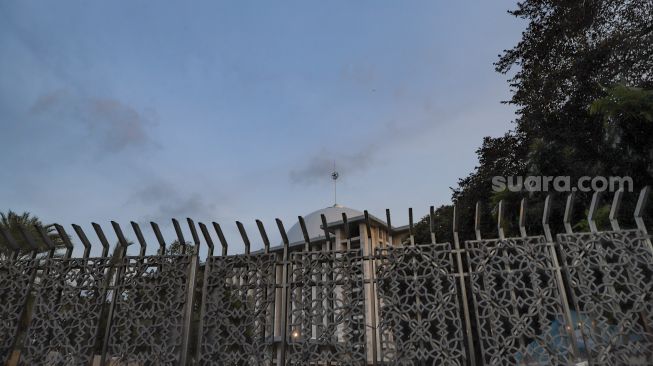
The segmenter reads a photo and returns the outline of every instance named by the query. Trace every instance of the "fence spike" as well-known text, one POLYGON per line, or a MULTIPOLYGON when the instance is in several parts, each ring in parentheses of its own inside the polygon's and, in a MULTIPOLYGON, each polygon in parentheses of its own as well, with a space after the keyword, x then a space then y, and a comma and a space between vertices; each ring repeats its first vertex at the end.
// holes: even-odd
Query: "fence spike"
POLYGON ((364 216, 367 234, 367 238, 371 241, 372 235, 370 219, 369 214, 367 210, 364 210, 364 216))
POLYGON ((521 200, 520 204, 519 221, 519 225, 520 235, 523 237, 527 237, 526 221, 527 217, 526 218, 527 212, 527 201, 525 197, 521 200))
POLYGON ((386 222, 388 227, 388 231, 391 232, 392 228, 391 223, 391 216, 390 209, 386 209, 386 222))
POLYGON ((310 247, 311 243, 310 239, 304 219, 302 216, 298 216, 298 220, 303 235, 305 246, 306 251, 310 251, 310 247))
POLYGON ((413 213, 412 207, 408 209, 409 219, 409 233, 410 243, 411 245, 415 245, 414 232, 413 213))
POLYGON ((268 254, 270 250, 270 242, 264 226, 264 225, 261 220, 257 219, 256 218, 256 223, 264 245, 264 254, 268 254))
POLYGON ((209 232, 208 229, 205 224, 204 224, 200 222, 198 224, 206 242, 208 247, 208 252, 207 257, 212 257, 214 254, 214 244, 209 232))
POLYGON ((140 245, 139 256, 144 257, 146 253, 147 244, 138 223, 131 221, 130 223, 140 245))
POLYGON ((73 245, 70 239, 63 226, 62 226, 58 224, 54 224, 55 228, 64 244, 66 248, 66 253, 65 251, 64 259, 67 259, 71 257, 73 249, 73 245))
POLYGON ((434 206, 431 205, 429 211, 429 226, 431 237, 431 241, 434 245, 436 243, 435 228, 435 211, 434 206))
POLYGON ((565 208, 563 221, 566 234, 573 234, 573 228, 571 222, 573 214, 574 203, 575 199, 575 193, 573 190, 567 197, 565 208))
POLYGON ((36 225, 35 223, 34 227, 39 234, 41 238, 41 239, 45 244, 49 251, 48 258, 53 258, 56 251, 56 247, 54 243, 53 243, 45 229, 42 225, 36 225))
POLYGON ((117 237, 119 243, 122 248, 122 253, 123 257, 125 256, 127 248, 130 244, 129 243, 125 237, 120 226, 117 222, 113 221, 111 221, 112 226, 117 237))
POLYGON ((227 256, 228 252, 228 244, 220 225, 216 222, 212 222, 213 227, 217 234, 222 247, 222 256, 227 256))
POLYGON ((75 224, 71 224, 75 232, 82 243, 84 247, 83 257, 84 259, 88 259, 92 245, 90 241, 81 227, 81 226, 75 224))
POLYGON ((197 254, 199 254, 200 244, 201 246, 200 239, 200 238, 196 229, 194 222, 191 218, 187 218, 187 223, 191 232, 191 233, 197 254))
POLYGON ((455 234, 456 233, 459 231, 459 216, 456 203, 455 205, 454 203, 452 206, 453 213, 452 214, 452 230, 455 234))
POLYGON ((289 241, 283 223, 280 219, 276 218, 275 220, 281 236, 284 248, 284 251, 286 254, 289 248, 289 241))
POLYGON ((345 234, 346 239, 347 237, 348 243, 351 239, 349 227, 348 221, 346 213, 343 212, 342 214, 342 218, 345 234))
POLYGON ((39 250, 39 247, 37 243, 36 243, 31 235, 26 228, 22 225, 18 225, 19 230, 24 239, 32 249, 32 258, 35 258, 39 250))
POLYGON ((595 233, 599 231, 595 219, 597 214, 600 201, 602 195, 602 191, 596 191, 592 196, 587 218, 589 226, 591 232, 595 233))
POLYGON ((499 239, 504 240, 505 238, 505 233, 503 227, 504 222, 503 207, 503 200, 500 200, 497 207, 497 223, 498 235, 499 239))
POLYGON ((621 204, 624 191, 624 187, 620 187, 614 194, 609 215, 609 220, 613 231, 620 231, 620 226, 618 220, 618 215, 621 204))
POLYGON ((184 255, 186 254, 186 244, 181 227, 179 223, 176 219, 173 218, 172 221, 181 249, 181 254, 184 255))
POLYGON ((96 223, 93 222, 92 225, 97 236, 100 241, 103 248, 102 251, 102 257, 108 257, 108 253, 109 251, 110 245, 100 225, 96 223))
POLYGON ((481 229, 480 224, 481 226, 480 220, 481 222, 480 207, 480 201, 478 201, 475 206, 474 227, 476 240, 482 240, 481 229))
POLYGON ((648 199, 650 194, 651 186, 645 186, 640 192, 634 213, 634 218, 638 229, 642 232, 646 234, 647 232, 646 226, 644 220, 645 209, 648 202, 648 199))
POLYGON ((153 222, 149 222, 152 228, 158 243, 159 243, 159 255, 165 255, 166 251, 166 243, 164 238, 157 223, 153 222))
POLYGON ((325 239, 328 244, 328 251, 332 251, 332 245, 330 232, 328 230, 328 225, 325 214, 321 214, 321 216, 322 228, 324 233, 325 239))
POLYGON ((243 241, 245 248, 245 254, 248 255, 250 254, 251 246, 250 242, 245 229, 243 225, 240 221, 235 221, 243 241))
POLYGON ((546 238, 549 243, 553 242, 553 238, 552 233, 550 227, 550 218, 552 201, 552 194, 548 194, 545 199, 543 211, 542 222, 544 234, 546 238))

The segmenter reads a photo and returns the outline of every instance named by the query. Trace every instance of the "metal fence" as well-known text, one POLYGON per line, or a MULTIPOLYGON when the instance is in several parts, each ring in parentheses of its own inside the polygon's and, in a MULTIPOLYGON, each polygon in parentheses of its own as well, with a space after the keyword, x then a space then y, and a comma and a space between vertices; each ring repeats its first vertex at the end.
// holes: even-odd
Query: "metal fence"
MULTIPOLYGON (((415 243, 412 235, 406 245, 373 247, 367 214, 367 237, 360 235, 360 248, 351 247, 351 237, 346 236, 344 249, 339 249, 326 229, 327 250, 312 250, 309 237, 303 250, 291 251, 282 221, 276 220, 283 242, 283 253, 273 253, 263 223, 257 222, 264 245, 263 251, 251 254, 249 239, 241 223, 237 223, 245 244, 245 254, 229 255, 221 226, 214 222, 211 228, 187 219, 194 246, 208 245, 208 256, 201 260, 196 253, 187 253, 180 223, 173 221, 182 253, 167 255, 165 241, 157 224, 151 224, 159 245, 157 255, 145 255, 147 245, 138 223, 131 224, 141 250, 137 256, 126 255, 128 243, 119 224, 112 222, 120 247, 110 256, 108 242, 100 225, 92 224, 103 249, 100 257, 90 257, 91 242, 79 225, 73 227, 85 249, 81 258, 72 258, 72 242, 62 226, 56 227, 67 248, 64 256, 15 253, 0 262, 0 363, 11 365, 479 365, 653 365, 653 248, 642 218, 649 188, 643 189, 634 214, 638 228, 623 230, 616 219, 622 192, 615 195, 610 216, 612 231, 599 231, 595 222, 600 195, 593 196, 588 217, 590 232, 574 234, 570 222, 574 196, 567 199, 564 221, 567 232, 554 235, 549 228, 551 197, 546 198, 542 220, 543 235, 527 235, 522 204, 519 237, 505 237, 502 227, 503 203, 497 205, 498 239, 482 239, 479 213, 476 217, 476 239, 460 243, 455 215, 453 243, 415 243), (214 255, 213 231, 222 246, 222 255, 214 255)), ((10 248, 18 248, 16 241, 7 230, 0 232, 10 248)), ((23 238, 36 249, 38 245, 26 229, 23 238)), ((52 243, 42 231, 41 241, 52 248, 52 243)))

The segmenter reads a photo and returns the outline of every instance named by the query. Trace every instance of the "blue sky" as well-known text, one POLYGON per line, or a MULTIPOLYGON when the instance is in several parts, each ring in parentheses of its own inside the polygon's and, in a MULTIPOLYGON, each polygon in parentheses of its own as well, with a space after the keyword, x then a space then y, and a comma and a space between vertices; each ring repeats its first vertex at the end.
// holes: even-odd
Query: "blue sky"
POLYGON ((242 220, 254 238, 256 217, 264 221, 276 242, 273 218, 280 217, 289 228, 299 216, 334 203, 330 167, 335 159, 342 177, 338 183, 339 203, 383 217, 385 208, 392 209, 395 224, 407 224, 407 209, 412 206, 418 216, 428 212, 428 206, 448 203, 457 179, 470 173, 477 162, 475 152, 483 136, 499 136, 512 127, 514 108, 500 103, 510 97, 506 77, 495 72, 492 65, 501 51, 516 44, 525 25, 505 12, 515 7, 514 1, 190 1, 56 1, 7 0, 0 3, 0 144, 3 148, 0 197, 0 210, 30 211, 45 222, 78 223, 89 230, 91 220, 103 224, 108 232, 110 219, 127 226, 131 219, 143 223, 154 220, 167 224, 172 217, 221 222, 234 248, 241 247, 234 220, 242 220))

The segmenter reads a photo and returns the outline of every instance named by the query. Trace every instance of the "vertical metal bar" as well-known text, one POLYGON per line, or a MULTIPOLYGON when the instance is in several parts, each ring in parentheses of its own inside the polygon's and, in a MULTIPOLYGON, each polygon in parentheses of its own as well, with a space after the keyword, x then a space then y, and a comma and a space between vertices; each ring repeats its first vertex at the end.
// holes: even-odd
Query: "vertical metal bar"
POLYGON ((476 240, 482 240, 481 231, 481 223, 480 225, 481 219, 481 215, 480 210, 481 210, 480 206, 480 202, 477 202, 475 208, 474 224, 474 228, 476 240))
POLYGON ((429 227, 431 238, 431 243, 435 244, 436 242, 435 227, 435 215, 434 206, 430 206, 429 215, 429 227))
MULTIPOLYGON (((506 238, 505 233, 503 228, 504 220, 503 200, 500 200, 498 204, 497 211, 497 225, 499 240, 504 241, 506 238)), ((513 288, 510 292, 513 316, 517 319, 521 318, 517 306, 517 297, 513 288)), ((520 346, 524 349, 526 343, 523 334, 519 337, 520 346)), ((511 265, 505 262, 504 267, 507 273, 512 273, 511 265)), ((497 256, 500 252, 498 247, 497 249, 497 256)))
POLYGON ((523 238, 527 237, 527 231, 526 227, 527 219, 527 203, 526 198, 522 198, 521 203, 520 201, 519 223, 519 228, 521 237, 523 238))
MULTIPOLYGON (((409 219, 409 231, 410 245, 415 246, 414 232, 413 211, 410 207, 408 211, 409 219)), ((420 328, 422 325, 422 308, 421 299, 417 290, 414 295, 415 295, 415 299, 417 308, 417 323, 420 328)), ((413 265, 413 281, 417 284, 418 279, 418 275, 417 271, 418 267, 415 261, 416 261, 414 257, 410 259, 413 265)), ((420 337, 419 346, 420 350, 424 350, 423 340, 420 337)), ((424 360, 420 355, 420 365, 424 366, 424 360)), ((426 353, 420 351, 418 354, 422 355, 426 353)))
POLYGON ((563 221, 566 234, 573 234, 573 229, 571 221, 572 220, 573 212, 575 197, 575 192, 572 191, 567 197, 565 208, 563 221))
POLYGON ((227 241, 219 224, 215 222, 212 222, 214 229, 215 230, 217 234, 222 247, 222 257, 227 256, 228 252, 228 245, 227 241))
MULTIPOLYGON (((313 326, 312 307, 314 295, 315 295, 313 286, 310 286, 310 295, 304 297, 304 289, 299 289, 299 295, 303 302, 303 306, 302 313, 303 317, 301 327, 302 327, 301 334, 302 338, 309 340, 313 337, 313 326)), ((298 216, 298 219, 304 240, 304 254, 310 264, 311 262, 311 244, 310 237, 307 230, 305 222, 302 216, 298 216)), ((307 281, 312 281, 317 282, 315 275, 307 276, 307 281)), ((312 269, 313 268, 308 268, 308 275, 312 269)), ((302 286, 308 286, 305 282, 302 286)))
POLYGON ((370 288, 369 295, 371 312, 372 342, 372 349, 373 355, 372 362, 374 366, 376 366, 378 362, 377 355, 377 324, 376 320, 377 314, 376 310, 375 269, 374 254, 373 250, 372 234, 368 210, 364 210, 365 223, 366 227, 368 250, 369 254, 368 263, 368 269, 370 274, 369 281, 370 288))
MULTIPOLYGON (((272 302, 268 304, 268 300, 270 296, 269 286, 264 282, 263 283, 265 286, 264 296, 264 300, 265 308, 267 313, 265 319, 266 323, 264 327, 264 338, 271 337, 269 338, 274 339, 275 324, 274 323, 275 318, 274 314, 275 314, 274 304, 275 306, 274 297, 272 302), (268 324, 272 325, 269 329, 267 325, 268 324)), ((268 256, 270 249, 270 242, 264 226, 261 220, 257 219, 255 221, 259 230, 263 242, 264 248, 264 254, 268 256)), ((273 273, 268 275, 272 275, 275 280, 275 288, 272 289, 272 295, 276 290, 276 266, 273 266, 273 273)))
POLYGON ((139 226, 136 222, 132 221, 130 223, 139 243, 140 247, 139 255, 140 257, 144 257, 146 253, 146 249, 147 245, 141 230, 139 226))
POLYGON ((595 220, 600 202, 601 195, 601 191, 597 191, 593 194, 587 218, 590 230, 593 233, 597 233, 599 230, 595 220))
POLYGON ((91 248, 91 244, 88 238, 85 234, 83 230, 79 225, 73 224, 71 225, 85 248, 83 254, 83 258, 86 259, 89 257, 91 248))
POLYGON ((207 244, 208 248, 207 258, 210 257, 214 256, 214 244, 209 232, 208 229, 205 224, 204 224, 200 222, 198 224, 207 244))
POLYGON ((183 324, 184 324, 182 338, 182 343, 180 357, 180 365, 184 366, 188 365, 188 355, 189 351, 192 325, 192 314, 194 303, 196 280, 198 264, 199 246, 199 238, 197 238, 195 251, 191 254, 191 258, 188 273, 189 274, 187 286, 187 296, 185 306, 183 324))
POLYGON ((609 220, 613 231, 620 231, 620 226, 618 220, 618 215, 621 204, 624 191, 624 187, 620 187, 614 194, 609 215, 609 220))
POLYGON ((236 221, 237 226, 243 241, 245 249, 245 254, 249 256, 251 249, 251 245, 243 224, 239 221, 236 221))
POLYGON ((321 214, 321 216, 322 228, 325 236, 325 240, 327 244, 327 251, 331 251, 332 249, 332 241, 330 233, 328 230, 327 226, 328 224, 326 218, 324 214, 321 214))
POLYGON ((497 224, 498 236, 500 240, 505 240, 505 233, 503 227, 504 222, 503 207, 503 200, 500 200, 497 207, 497 224))
MULTIPOLYGON (((120 295, 120 283, 122 279, 122 275, 127 265, 125 256, 128 244, 118 223, 114 221, 111 221, 112 226, 117 237, 120 248, 115 250, 114 253, 119 258, 113 258, 113 268, 117 267, 113 281, 113 288, 111 301, 107 318, 107 323, 103 340, 100 365, 107 365, 107 354, 109 350, 109 346, 111 334, 113 314, 115 311, 117 300, 120 295)), ((109 278, 108 283, 112 280, 109 278)))
POLYGON ((413 213, 412 208, 409 208, 409 229, 410 245, 414 246, 415 245, 414 232, 413 213))
POLYGON ((310 239, 304 219, 302 216, 298 216, 298 220, 301 229, 305 244, 305 248, 304 248, 307 252, 311 250, 310 245, 311 247, 311 243, 310 239))
POLYGON ((108 255, 110 245, 100 225, 96 223, 92 223, 92 225, 100 241, 103 248, 102 251, 101 256, 103 257, 107 257, 108 255))
POLYGON ((462 252, 459 239, 458 230, 458 213, 456 205, 453 205, 453 214, 452 225, 454 245, 456 253, 456 257, 458 273, 458 277, 461 290, 463 310, 467 340, 470 356, 471 366, 476 366, 474 339, 473 339, 471 319, 465 281, 465 270, 462 259, 462 252))
POLYGON ((34 225, 35 230, 38 232, 42 240, 45 244, 49 251, 48 258, 53 258, 56 250, 56 246, 55 245, 50 238, 44 227, 41 225, 34 225))
POLYGON ((277 218, 276 222, 282 238, 283 244, 282 290, 281 317, 281 347, 277 364, 277 366, 286 365, 287 340, 288 320, 288 303, 289 299, 288 288, 288 278, 289 264, 288 260, 289 252, 289 243, 287 235, 281 220, 277 218))
POLYGON ((172 221, 176 234, 177 235, 181 250, 181 255, 185 255, 186 253, 186 242, 183 235, 179 222, 175 219, 173 217, 172 221))
POLYGON ((555 269, 556 281, 563 308, 564 314, 563 314, 566 325, 565 330, 570 340, 573 356, 575 361, 578 361, 580 356, 575 337, 573 327, 574 325, 562 273, 562 269, 558 260, 552 234, 549 223, 550 222, 551 204, 552 196, 550 193, 545 199, 542 220, 543 229, 552 262, 555 269))
POLYGON ((343 211, 342 216, 343 226, 345 235, 347 239, 346 244, 347 242, 346 246, 347 250, 351 250, 351 238, 347 216, 343 211))
POLYGON ((207 228, 203 223, 199 223, 200 228, 202 231, 209 247, 209 251, 204 269, 203 283, 200 308, 200 313, 199 324, 197 332, 197 339, 196 346, 194 353, 197 362, 192 364, 199 364, 201 357, 201 352, 204 333, 204 320, 206 312, 206 305, 208 296, 209 280, 210 275, 214 261, 210 259, 213 255, 214 245, 207 228))
POLYGON ((165 255, 166 253, 166 245, 165 240, 163 236, 157 223, 153 222, 150 222, 152 228, 158 243, 159 243, 159 247, 158 254, 161 255, 165 255))
POLYGON ((67 259, 71 257, 73 249, 73 246, 68 235, 62 225, 56 224, 54 224, 55 228, 57 231, 66 248, 66 253, 65 251, 64 259, 67 259))
POLYGON ((389 209, 386 209, 386 219, 388 234, 388 242, 390 246, 393 246, 393 232, 391 224, 391 214, 389 209))

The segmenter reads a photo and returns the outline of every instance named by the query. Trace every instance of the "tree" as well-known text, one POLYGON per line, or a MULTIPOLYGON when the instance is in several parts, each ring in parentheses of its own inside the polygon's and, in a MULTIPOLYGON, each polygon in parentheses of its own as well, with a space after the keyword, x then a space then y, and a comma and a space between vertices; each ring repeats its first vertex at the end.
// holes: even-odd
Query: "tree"
MULTIPOLYGON (((21 231, 21 226, 32 237, 38 246, 37 253, 49 252, 49 249, 42 239, 39 229, 43 229, 52 243, 58 248, 64 247, 64 242, 57 233, 53 224, 43 224, 38 217, 32 215, 28 212, 24 212, 20 215, 10 209, 9 211, 0 213, 0 226, 10 234, 20 249, 20 254, 23 255, 31 252, 33 249, 24 237, 21 231)), ((12 251, 10 246, 1 235, 0 238, 0 256, 5 257, 10 255, 12 251)))
MULTIPOLYGON (((474 238, 474 209, 477 201, 482 202, 481 221, 484 236, 496 236, 496 204, 502 199, 506 207, 506 233, 517 233, 517 206, 522 197, 529 197, 531 204, 527 212, 531 233, 541 230, 540 220, 545 193, 513 192, 493 192, 491 179, 495 176, 569 176, 573 186, 581 176, 627 176, 632 178, 636 189, 653 183, 653 97, 653 3, 649 0, 626 0, 620 1, 598 0, 583 1, 545 0, 523 0, 509 13, 528 22, 521 39, 515 46, 503 52, 495 64, 496 71, 509 76, 512 97, 505 102, 518 107, 514 130, 498 138, 486 137, 477 152, 479 164, 469 176, 459 180, 451 196, 459 214, 461 240, 474 238)), ((582 227, 591 195, 579 193, 573 220, 582 227)), ((636 196, 624 196, 622 213, 630 213, 621 219, 630 225, 636 196)), ((554 200, 553 217, 560 217, 562 213, 562 199, 554 200)), ((428 217, 418 223, 416 231, 428 234, 428 217)), ((561 231, 560 219, 551 222, 554 231, 561 231)))
MULTIPOLYGON (((181 255, 182 253, 182 247, 179 240, 174 240, 166 249, 166 254, 169 255, 181 255)), ((190 255, 197 254, 197 247, 195 246, 190 242, 186 241, 185 244, 186 248, 185 249, 185 253, 186 255, 190 255)))

